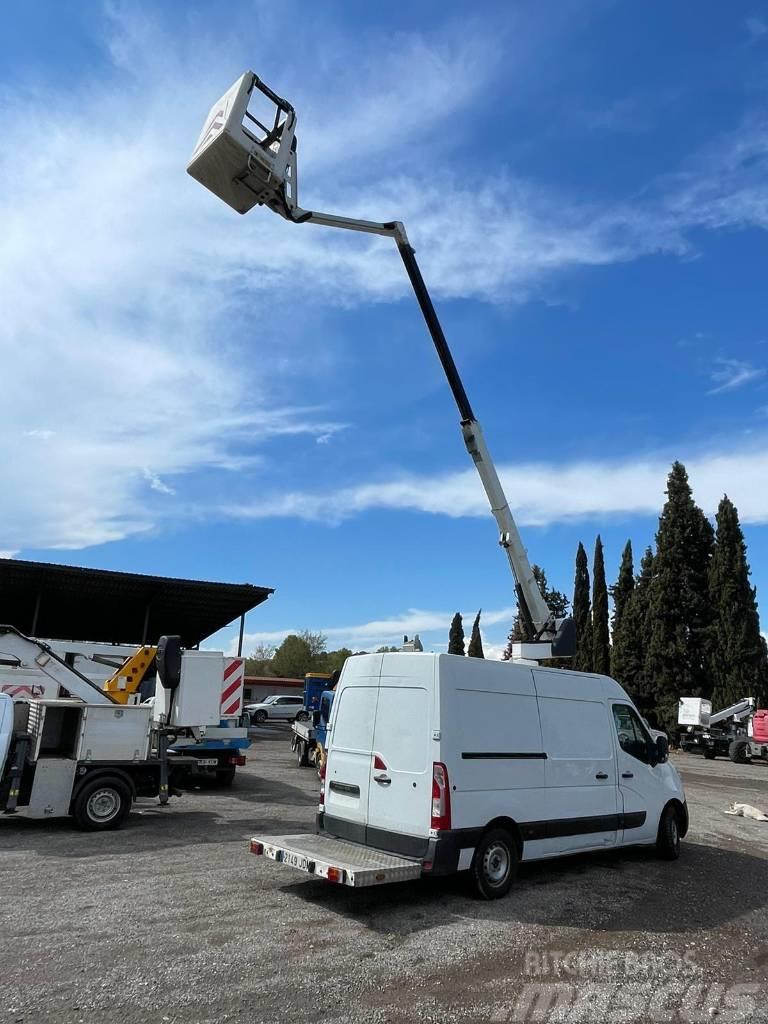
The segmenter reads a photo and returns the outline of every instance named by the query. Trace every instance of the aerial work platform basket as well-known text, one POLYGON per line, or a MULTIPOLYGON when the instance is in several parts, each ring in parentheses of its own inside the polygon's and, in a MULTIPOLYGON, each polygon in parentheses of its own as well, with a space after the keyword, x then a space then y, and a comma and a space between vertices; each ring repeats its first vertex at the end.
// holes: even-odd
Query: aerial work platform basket
POLYGON ((252 72, 248 71, 217 101, 211 109, 187 167, 188 173, 240 214, 246 213, 255 205, 262 204, 292 220, 291 211, 297 206, 295 111, 289 103, 278 96, 252 72))

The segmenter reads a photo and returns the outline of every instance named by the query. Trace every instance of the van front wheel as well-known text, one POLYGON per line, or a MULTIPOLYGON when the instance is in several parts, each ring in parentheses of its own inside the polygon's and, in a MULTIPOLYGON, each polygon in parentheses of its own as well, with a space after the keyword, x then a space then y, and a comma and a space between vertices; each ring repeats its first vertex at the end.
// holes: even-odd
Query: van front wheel
POLYGON ((518 856, 516 845, 511 835, 505 829, 495 828, 485 833, 475 851, 471 868, 476 894, 483 899, 498 899, 506 895, 510 888, 517 872, 518 856))
POLYGON ((662 813, 659 825, 656 847, 657 852, 660 857, 667 860, 677 860, 680 854, 680 834, 678 813, 673 805, 668 805, 662 813))

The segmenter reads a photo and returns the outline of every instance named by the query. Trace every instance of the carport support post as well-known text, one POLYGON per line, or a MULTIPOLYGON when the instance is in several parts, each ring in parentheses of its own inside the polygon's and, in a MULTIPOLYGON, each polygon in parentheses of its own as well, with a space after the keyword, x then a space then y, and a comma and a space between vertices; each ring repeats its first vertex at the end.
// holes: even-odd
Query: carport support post
POLYGON ((37 635, 37 630, 39 614, 41 602, 41 591, 37 591, 37 595, 33 615, 30 635, 34 637, 37 635))
POLYGON ((148 629, 149 625, 150 610, 150 606, 151 602, 148 601, 146 606, 144 620, 142 635, 142 646, 146 646, 147 642, 148 629))
POLYGON ((242 651, 244 635, 245 613, 242 613, 240 619, 239 637, 238 641, 237 656, 240 657, 242 656, 242 651))

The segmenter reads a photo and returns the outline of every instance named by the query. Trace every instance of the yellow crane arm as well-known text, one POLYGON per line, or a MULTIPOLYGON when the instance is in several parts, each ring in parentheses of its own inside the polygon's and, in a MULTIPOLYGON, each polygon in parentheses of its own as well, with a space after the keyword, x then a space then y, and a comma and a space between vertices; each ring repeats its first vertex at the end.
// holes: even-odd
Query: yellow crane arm
POLYGON ((157 648, 152 646, 142 646, 122 664, 103 685, 103 690, 111 694, 114 699, 122 704, 127 704, 131 696, 138 692, 144 678, 155 657, 157 648))

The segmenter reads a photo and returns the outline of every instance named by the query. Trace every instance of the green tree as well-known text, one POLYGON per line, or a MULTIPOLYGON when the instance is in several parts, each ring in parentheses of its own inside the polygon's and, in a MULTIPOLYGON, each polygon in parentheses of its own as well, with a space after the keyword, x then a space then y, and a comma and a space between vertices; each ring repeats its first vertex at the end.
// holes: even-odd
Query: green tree
POLYGON ((602 674, 610 674, 610 646, 608 592, 606 583, 603 546, 600 534, 596 539, 593 563, 592 629, 592 671, 602 674))
POLYGON ((245 660, 245 671, 246 675, 255 676, 266 676, 273 675, 272 666, 272 660, 276 649, 273 645, 262 643, 257 645, 251 653, 245 660))
POLYGON ((506 645, 502 656, 502 660, 511 660, 513 653, 513 646, 515 643, 524 642, 527 638, 522 622, 518 613, 513 621, 512 627, 508 635, 506 645))
POLYGON ((398 652, 401 648, 394 646, 385 646, 387 645, 377 648, 375 653, 387 653, 398 652))
POLYGON ((311 671, 330 674, 336 671, 340 671, 344 663, 348 657, 352 656, 353 652, 347 648, 339 648, 341 649, 321 653, 312 659, 311 671))
POLYGON ((309 642, 300 635, 290 634, 283 641, 277 649, 272 659, 272 675, 290 678, 302 678, 308 672, 313 670, 313 652, 309 642))
POLYGON ((635 585, 633 555, 631 540, 628 539, 623 552, 617 582, 609 589, 613 600, 612 631, 614 635, 619 627, 625 610, 634 590, 635 585))
POLYGON ((461 614, 458 611, 454 616, 450 625, 448 649, 448 654, 461 655, 465 655, 465 649, 463 623, 461 614))
POLYGON ((484 654, 479 625, 480 623, 481 611, 479 610, 475 618, 472 629, 471 636, 467 651, 468 657, 480 658, 484 658, 484 654))
POLYGON ((634 581, 632 589, 622 607, 614 629, 612 652, 612 675, 628 692, 643 715, 651 720, 656 720, 655 705, 655 696, 647 674, 647 653, 649 633, 649 613, 650 591, 654 568, 654 555, 650 545, 646 550, 641 561, 640 573, 634 581))
POLYGON ((590 582, 587 555, 582 543, 579 542, 576 557, 573 605, 573 614, 576 637, 576 648, 572 663, 573 669, 577 671, 592 671, 592 639, 590 597, 590 582))
POLYGON ((764 643, 760 630, 755 588, 751 586, 746 547, 736 507, 725 495, 719 505, 716 517, 716 536, 709 572, 709 588, 713 617, 709 661, 713 681, 712 698, 714 709, 725 707, 745 696, 755 696, 762 707, 768 697, 768 667, 764 643))
POLYGON ((679 462, 674 462, 667 483, 667 500, 663 508, 656 538, 656 554, 650 591, 647 672, 654 691, 657 719, 668 732, 676 727, 678 700, 681 695, 710 697, 711 681, 708 670, 708 642, 710 634, 711 610, 709 595, 709 568, 713 545, 713 530, 705 515, 694 502, 685 467, 679 462))

